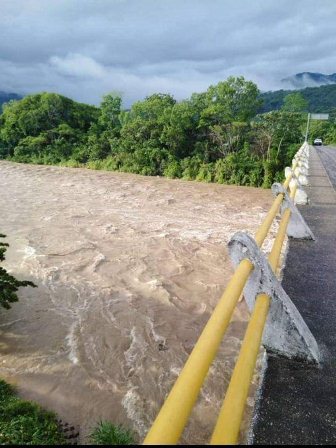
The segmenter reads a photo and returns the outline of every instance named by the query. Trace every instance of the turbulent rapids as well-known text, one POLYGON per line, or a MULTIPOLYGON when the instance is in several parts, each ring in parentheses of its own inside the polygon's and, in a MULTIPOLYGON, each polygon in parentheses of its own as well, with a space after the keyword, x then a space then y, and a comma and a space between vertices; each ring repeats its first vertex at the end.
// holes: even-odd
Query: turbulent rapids
MULTIPOLYGON (((21 396, 34 400, 57 412, 63 420, 80 425, 83 440, 97 420, 106 419, 132 428, 141 440, 153 420, 218 300, 233 271, 225 248, 230 236, 238 230, 255 231, 272 203, 271 192, 259 189, 206 184, 109 172, 18 164, 0 162, 0 232, 7 234, 10 247, 7 253, 6 268, 19 278, 30 279, 38 285, 37 289, 25 288, 20 290, 20 301, 9 311, 0 311, 0 376, 17 385, 21 396)), ((203 443, 210 434, 238 351, 248 315, 243 300, 237 308, 229 331, 222 345, 220 356, 213 366, 185 434, 188 443, 203 443)), ((266 243, 266 251, 272 241, 273 229, 266 243)))

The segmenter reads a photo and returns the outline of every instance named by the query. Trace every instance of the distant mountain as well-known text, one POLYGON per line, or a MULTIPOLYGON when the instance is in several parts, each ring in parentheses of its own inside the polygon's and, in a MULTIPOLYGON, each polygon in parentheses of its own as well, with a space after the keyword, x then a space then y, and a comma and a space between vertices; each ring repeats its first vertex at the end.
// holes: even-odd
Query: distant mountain
POLYGON ((318 86, 334 84, 336 83, 336 73, 331 74, 327 75, 321 73, 303 72, 304 73, 299 73, 281 80, 283 86, 287 89, 303 89, 307 87, 318 87, 318 86))
MULTIPOLYGON (((320 113, 335 113, 336 107, 336 83, 334 84, 325 85, 318 87, 311 87, 300 90, 299 91, 308 103, 308 108, 309 112, 320 113)), ((263 93, 260 95, 264 102, 264 103, 259 112, 267 112, 273 110, 277 110, 281 108, 283 104, 284 97, 289 94, 295 92, 295 90, 280 90, 276 91, 272 91, 263 93)))
POLYGON ((0 112, 1 114, 1 110, 2 104, 3 104, 11 100, 17 100, 22 99, 22 96, 19 95, 15 93, 8 93, 1 91, 0 92, 0 112))

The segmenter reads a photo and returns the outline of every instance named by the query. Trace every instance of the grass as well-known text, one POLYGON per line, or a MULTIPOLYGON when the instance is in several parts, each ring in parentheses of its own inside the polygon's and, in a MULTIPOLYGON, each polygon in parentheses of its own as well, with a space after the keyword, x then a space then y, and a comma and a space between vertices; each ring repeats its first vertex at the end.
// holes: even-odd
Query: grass
POLYGON ((13 445, 62 445, 66 443, 64 436, 57 423, 57 418, 54 413, 43 410, 39 405, 29 401, 25 401, 16 396, 14 388, 1 379, 0 381, 0 444, 13 445))
POLYGON ((96 445, 131 445, 135 444, 134 437, 131 431, 127 429, 120 425, 115 425, 110 422, 106 421, 102 421, 96 427, 91 434, 91 442, 96 445))

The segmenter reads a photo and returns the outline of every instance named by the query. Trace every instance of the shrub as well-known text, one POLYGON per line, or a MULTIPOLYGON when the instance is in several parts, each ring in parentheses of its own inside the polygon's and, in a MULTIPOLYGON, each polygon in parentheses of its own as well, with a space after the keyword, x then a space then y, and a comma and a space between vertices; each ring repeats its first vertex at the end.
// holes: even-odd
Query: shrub
POLYGON ((277 164, 274 160, 270 160, 270 161, 265 160, 264 163, 264 177, 262 187, 265 188, 270 188, 275 178, 275 177, 277 170, 277 164))
POLYGON ((116 171, 118 170, 120 165, 119 158, 116 156, 110 156, 104 160, 103 163, 103 169, 107 170, 116 171))
POLYGON ((56 414, 44 410, 38 405, 32 402, 22 400, 16 396, 13 388, 1 379, 0 381, 0 444, 11 445, 62 445, 66 442, 63 434, 57 422, 56 414))
POLYGON ((234 172, 234 167, 233 158, 231 154, 224 159, 220 159, 216 161, 215 166, 215 182, 221 183, 222 184, 229 183, 229 182, 231 178, 233 170, 234 172))
POLYGON ((110 422, 106 421, 101 421, 93 431, 90 436, 93 444, 100 445, 131 445, 135 443, 133 433, 129 430, 120 425, 115 425, 110 422))
POLYGON ((97 170, 103 169, 103 161, 101 160, 89 160, 91 161, 87 162, 86 167, 90 169, 97 170))
POLYGON ((200 169, 200 167, 203 163, 200 157, 197 156, 185 158, 181 161, 182 177, 183 179, 188 180, 195 180, 197 176, 200 169))
POLYGON ((173 160, 169 162, 168 163, 165 168, 163 173, 164 175, 165 176, 169 178, 179 178, 183 175, 182 174, 181 166, 178 160, 173 160))
POLYGON ((202 164, 196 177, 197 182, 198 181, 207 182, 209 183, 213 181, 214 177, 214 164, 209 163, 207 164, 202 164))
POLYGON ((254 165, 250 172, 249 179, 249 184, 250 186, 259 187, 262 185, 263 179, 263 166, 261 162, 262 161, 256 161, 254 165))

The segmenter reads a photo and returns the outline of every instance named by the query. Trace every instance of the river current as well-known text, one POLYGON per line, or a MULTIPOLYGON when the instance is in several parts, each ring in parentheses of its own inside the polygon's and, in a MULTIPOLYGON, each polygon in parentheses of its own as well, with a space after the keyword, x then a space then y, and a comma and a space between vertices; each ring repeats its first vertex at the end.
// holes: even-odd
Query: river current
MULTIPOLYGON (((232 273, 226 245, 233 233, 242 230, 254 233, 273 201, 270 191, 252 188, 199 183, 120 173, 0 162, 0 233, 6 233, 9 245, 5 267, 17 277, 34 281, 39 288, 21 288, 18 302, 8 311, 0 310, 0 375, 17 386, 21 395, 57 412, 64 421, 80 426, 82 443, 97 421, 107 419, 134 429, 139 441, 144 436, 198 338, 232 273)), ((229 330, 221 347, 218 359, 213 365, 183 438, 187 443, 204 443, 210 435, 238 352, 248 316, 245 304, 242 300, 236 310, 229 330)), ((265 243, 266 251, 271 245, 274 229, 265 243)), ((249 399, 249 409, 253 403, 253 390, 249 399)))

